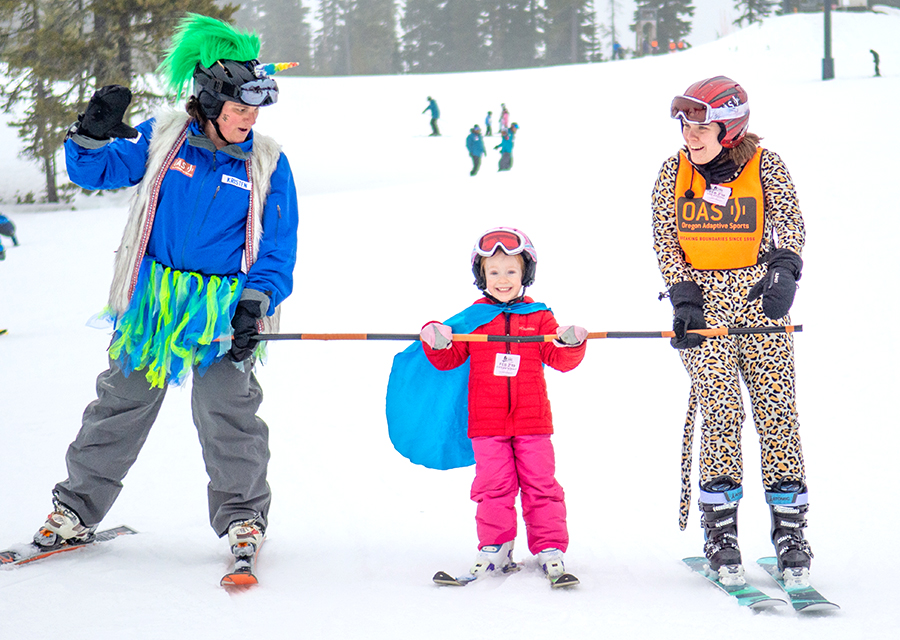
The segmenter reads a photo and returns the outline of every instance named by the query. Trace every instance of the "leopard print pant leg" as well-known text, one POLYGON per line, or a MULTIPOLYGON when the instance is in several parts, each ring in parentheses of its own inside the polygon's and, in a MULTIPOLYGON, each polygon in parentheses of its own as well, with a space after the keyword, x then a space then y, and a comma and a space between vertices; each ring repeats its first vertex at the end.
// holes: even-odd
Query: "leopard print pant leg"
POLYGON ((752 411, 761 449, 761 471, 764 488, 771 489, 782 479, 789 478, 805 482, 805 474, 796 407, 794 378, 793 336, 787 334, 767 334, 763 335, 740 336, 743 376, 751 397, 752 411))

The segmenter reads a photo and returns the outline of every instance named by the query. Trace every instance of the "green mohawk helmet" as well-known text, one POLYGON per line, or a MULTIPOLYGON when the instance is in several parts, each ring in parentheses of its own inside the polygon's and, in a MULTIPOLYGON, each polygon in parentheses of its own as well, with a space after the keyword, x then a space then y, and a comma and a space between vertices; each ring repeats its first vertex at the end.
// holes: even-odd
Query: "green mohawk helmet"
POLYGON ((278 89, 274 80, 269 78, 257 59, 260 51, 260 38, 254 33, 240 32, 225 22, 199 14, 189 13, 179 23, 173 36, 172 44, 158 70, 168 90, 180 98, 188 81, 193 80, 192 95, 197 97, 204 115, 211 120, 217 118, 225 101, 232 101, 251 106, 266 106, 277 102, 278 89))

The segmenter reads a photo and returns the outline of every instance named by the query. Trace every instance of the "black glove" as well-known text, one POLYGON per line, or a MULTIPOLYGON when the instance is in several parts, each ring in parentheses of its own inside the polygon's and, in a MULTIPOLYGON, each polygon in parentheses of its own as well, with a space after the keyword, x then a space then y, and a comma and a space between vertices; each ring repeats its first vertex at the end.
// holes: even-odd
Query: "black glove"
POLYGON ((703 313, 703 306, 704 302, 702 291, 696 283, 689 281, 683 281, 673 285, 669 291, 669 296, 674 309, 673 328, 675 336, 670 342, 673 348, 679 349, 692 348, 698 346, 707 338, 703 335, 686 332, 690 329, 703 329, 707 328, 703 313))
POLYGON ((235 362, 242 362, 251 356, 259 341, 256 323, 261 317, 261 301, 245 299, 239 302, 231 322, 233 329, 232 346, 227 355, 235 362))
POLYGON ((118 85, 109 85, 103 87, 94 93, 84 113, 79 115, 76 133, 98 140, 106 140, 110 138, 135 138, 138 134, 135 129, 123 123, 122 119, 131 101, 132 94, 128 88, 118 85))
POLYGON ((778 319, 786 316, 792 305, 796 291, 796 281, 800 280, 803 262, 799 255, 788 249, 778 249, 769 254, 767 274, 750 289, 747 299, 750 303, 762 295, 762 306, 764 314, 770 319, 778 319))

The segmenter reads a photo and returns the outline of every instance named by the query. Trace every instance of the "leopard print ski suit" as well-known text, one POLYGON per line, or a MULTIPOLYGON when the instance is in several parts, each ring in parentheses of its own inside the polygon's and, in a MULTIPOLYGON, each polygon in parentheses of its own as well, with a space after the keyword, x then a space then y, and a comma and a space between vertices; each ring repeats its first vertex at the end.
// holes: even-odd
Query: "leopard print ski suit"
MULTIPOLYGON (((752 412, 761 447, 761 469, 764 486, 768 490, 785 477, 806 483, 795 399, 793 338, 791 334, 756 334, 708 338, 698 347, 678 350, 701 408, 700 484, 725 476, 742 485, 741 427, 745 417, 740 384, 743 378, 751 399, 752 412)), ((654 187, 652 199, 654 245, 660 269, 667 288, 681 281, 693 281, 701 288, 704 298, 704 317, 709 328, 790 325, 789 315, 774 321, 764 315, 760 298, 752 302, 746 300, 750 288, 766 274, 765 263, 731 270, 697 270, 687 263, 677 237, 675 198, 675 185, 679 159, 677 153, 663 164, 654 187)), ((760 257, 776 248, 785 248, 801 254, 805 239, 804 225, 793 183, 786 167, 778 154, 763 149, 760 170, 764 196, 765 225, 760 257)))

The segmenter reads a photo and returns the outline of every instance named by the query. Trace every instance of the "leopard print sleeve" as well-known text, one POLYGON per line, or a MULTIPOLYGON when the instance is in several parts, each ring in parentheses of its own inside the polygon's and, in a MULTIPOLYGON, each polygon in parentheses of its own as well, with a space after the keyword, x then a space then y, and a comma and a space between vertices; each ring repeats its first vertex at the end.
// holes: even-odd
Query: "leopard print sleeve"
POLYGON ((693 280, 692 269, 685 259, 684 253, 678 241, 675 205, 675 184, 679 160, 677 154, 664 161, 653 189, 651 205, 653 216, 652 220, 654 247, 663 279, 667 288, 680 281, 693 280))
POLYGON ((760 172, 765 196, 766 220, 765 240, 760 252, 765 253, 775 248, 789 249, 801 256, 805 243, 805 227, 794 184, 783 160, 774 152, 764 149, 761 158, 760 172))

